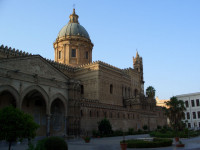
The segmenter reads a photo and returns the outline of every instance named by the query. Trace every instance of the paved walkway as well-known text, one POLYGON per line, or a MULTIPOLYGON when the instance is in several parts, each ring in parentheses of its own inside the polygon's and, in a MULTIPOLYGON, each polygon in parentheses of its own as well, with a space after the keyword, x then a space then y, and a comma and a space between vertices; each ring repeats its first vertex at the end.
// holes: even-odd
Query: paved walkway
MULTIPOLYGON (((98 138, 92 138, 90 142, 91 143, 86 143, 81 139, 75 139, 69 140, 67 141, 69 150, 121 150, 119 142, 124 138, 121 135, 120 137, 116 137, 98 138)), ((176 148, 174 144, 176 143, 174 141, 173 146, 169 147, 161 148, 148 148, 148 150, 200 150, 200 136, 198 137, 187 139, 181 139, 185 146, 184 148, 176 148)), ((27 143, 22 143, 20 144, 18 143, 11 147, 12 150, 27 150, 28 146, 27 147, 27 143)), ((136 135, 126 136, 126 139, 146 138, 149 138, 149 135, 145 134, 143 135, 136 135)), ((8 149, 7 145, 3 144, 0 144, 0 150, 6 150, 8 149)), ((127 150, 146 150, 146 149, 139 148, 141 149, 133 148, 127 148, 127 150)))

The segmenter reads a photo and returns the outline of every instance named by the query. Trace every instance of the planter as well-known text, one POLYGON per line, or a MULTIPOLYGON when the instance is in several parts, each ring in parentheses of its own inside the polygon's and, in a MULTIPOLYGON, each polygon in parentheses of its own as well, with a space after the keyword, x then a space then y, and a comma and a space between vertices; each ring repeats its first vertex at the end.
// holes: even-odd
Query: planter
POLYGON ((121 147, 121 150, 126 150, 127 148, 127 143, 120 143, 121 147))
POLYGON ((85 143, 89 143, 90 141, 91 140, 85 139, 85 143))
POLYGON ((176 144, 176 147, 184 147, 186 145, 184 144, 176 144))
POLYGON ((178 142, 179 142, 179 137, 175 137, 175 141, 178 142))

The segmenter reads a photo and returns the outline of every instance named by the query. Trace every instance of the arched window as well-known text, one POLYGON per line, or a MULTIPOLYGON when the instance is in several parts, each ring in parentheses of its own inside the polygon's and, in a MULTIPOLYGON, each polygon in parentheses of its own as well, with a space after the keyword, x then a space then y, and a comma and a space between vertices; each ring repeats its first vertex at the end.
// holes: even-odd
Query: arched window
POLYGON ((110 94, 114 93, 113 92, 113 86, 114 85, 110 84, 110 94))
POLYGON ((90 110, 90 117, 92 117, 92 112, 90 110))
POLYGON ((130 99, 130 88, 128 88, 128 96, 130 99))
POLYGON ((99 116, 99 112, 97 110, 97 119, 99 116))
POLYGON ((112 112, 110 112, 110 118, 112 118, 112 112))
POLYGON ((120 118, 120 114, 118 112, 117 117, 120 118))
POLYGON ((81 110, 81 117, 83 117, 83 110, 81 110))
POLYGON ((84 94, 84 87, 85 86, 81 85, 81 94, 84 94))
POLYGON ((138 93, 138 90, 136 88, 134 94, 135 94, 135 98, 136 97, 138 93))
POLYGON ((61 51, 59 51, 59 59, 61 59, 61 51))
POLYGON ((107 118, 107 114, 108 113, 104 112, 104 117, 107 118))

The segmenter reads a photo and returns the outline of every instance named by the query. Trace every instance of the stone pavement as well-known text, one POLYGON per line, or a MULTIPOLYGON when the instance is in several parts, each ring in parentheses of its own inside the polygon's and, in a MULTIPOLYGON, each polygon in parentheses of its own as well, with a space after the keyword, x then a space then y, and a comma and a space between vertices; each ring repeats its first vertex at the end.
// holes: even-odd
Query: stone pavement
MULTIPOLYGON (((113 137, 101 138, 92 138, 90 142, 91 143, 85 143, 82 139, 78 138, 76 139, 72 139, 67 141, 69 150, 122 150, 120 149, 120 145, 119 142, 124 138, 121 136, 117 137, 113 137)), ((181 139, 185 146, 184 148, 176 148, 174 144, 176 143, 174 141, 173 146, 169 147, 161 148, 148 148, 148 150, 200 150, 200 136, 198 137, 187 139, 181 139)), ((17 143, 10 149, 14 150, 25 150, 28 148, 26 142, 24 143, 20 143, 22 144, 17 143)), ((149 138, 149 135, 145 134, 143 135, 134 135, 124 137, 127 139, 146 138, 149 138)), ((6 150, 8 149, 7 145, 0 143, 0 150, 6 150)), ((147 150, 144 148, 145 149, 139 148, 141 149, 134 148, 126 149, 129 150, 147 150)))

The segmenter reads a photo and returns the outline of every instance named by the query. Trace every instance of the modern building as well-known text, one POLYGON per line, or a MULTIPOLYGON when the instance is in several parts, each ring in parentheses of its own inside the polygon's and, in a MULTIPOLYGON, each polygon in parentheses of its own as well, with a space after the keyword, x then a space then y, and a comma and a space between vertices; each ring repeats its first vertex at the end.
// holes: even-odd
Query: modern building
POLYGON ((184 101, 186 109, 185 115, 185 119, 183 120, 186 124, 188 128, 194 129, 197 130, 195 129, 200 129, 200 100, 199 102, 200 98, 200 92, 196 92, 198 93, 194 93, 179 95, 175 96, 177 97, 179 101, 180 100, 184 101))
POLYGON ((146 124, 150 130, 156 129, 158 125, 162 126, 166 124, 167 120, 161 108, 156 106, 156 102, 154 97, 145 97, 144 92, 143 63, 142 57, 137 53, 135 58, 133 58, 133 67, 124 69, 117 68, 101 61, 92 61, 93 44, 87 31, 78 21, 78 16, 74 9, 72 14, 69 16, 70 20, 60 31, 53 45, 54 47, 55 61, 49 60, 38 55, 34 55, 1 45, 0 50, 0 108, 10 105, 14 106, 33 116, 35 120, 40 126, 36 134, 41 136, 48 135, 82 135, 93 130, 98 130, 97 122, 104 118, 108 118, 112 124, 113 130, 119 129, 128 130, 128 128, 141 129, 146 124))

